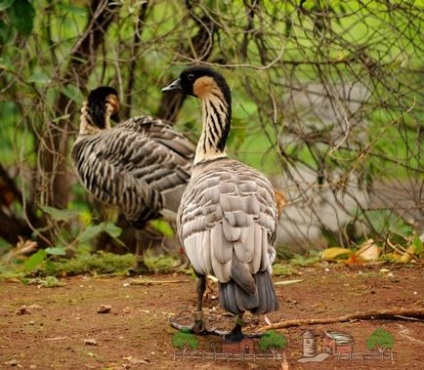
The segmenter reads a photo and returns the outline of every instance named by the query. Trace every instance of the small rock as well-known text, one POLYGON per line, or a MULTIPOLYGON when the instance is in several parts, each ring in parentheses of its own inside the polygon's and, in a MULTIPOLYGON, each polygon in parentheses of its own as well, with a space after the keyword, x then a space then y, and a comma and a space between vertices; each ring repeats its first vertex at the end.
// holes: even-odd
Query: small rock
POLYGON ((97 340, 93 339, 84 339, 84 344, 86 345, 97 346, 98 344, 97 340))
POLYGON ((16 314, 21 315, 28 314, 32 313, 31 312, 27 306, 25 305, 21 306, 16 312, 16 314))
POLYGON ((102 305, 97 309, 97 313, 108 313, 112 310, 112 306, 110 305, 102 305))
POLYGON ((15 359, 13 359, 4 363, 7 366, 18 366, 18 361, 15 359))

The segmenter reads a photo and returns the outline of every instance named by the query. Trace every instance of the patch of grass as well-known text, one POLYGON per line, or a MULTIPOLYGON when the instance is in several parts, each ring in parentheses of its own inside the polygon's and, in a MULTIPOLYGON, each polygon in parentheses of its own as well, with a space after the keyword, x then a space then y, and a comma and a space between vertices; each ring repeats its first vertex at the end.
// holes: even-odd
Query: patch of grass
POLYGON ((22 262, 19 266, 15 264, 0 266, 0 279, 7 279, 20 278, 22 279, 36 275, 52 277, 59 276, 70 276, 82 274, 112 274, 121 275, 126 273, 128 269, 134 266, 135 262, 135 258, 133 254, 119 255, 102 252, 94 254, 83 253, 69 259, 56 259, 47 258, 31 270, 26 269, 22 262))
POLYGON ((88 273, 107 274, 124 274, 130 268, 134 266, 135 262, 135 258, 133 254, 118 255, 110 253, 101 252, 94 254, 84 254, 71 259, 59 261, 48 261, 39 269, 42 274, 55 276, 62 275, 75 275, 88 273))
POLYGON ((64 286, 66 284, 59 280, 54 276, 48 276, 44 278, 37 278, 25 279, 27 278, 22 279, 22 282, 27 285, 35 285, 47 288, 58 287, 64 286))
POLYGON ((152 271, 165 273, 169 272, 174 271, 176 267, 180 264, 180 260, 175 257, 168 255, 164 255, 154 256, 149 254, 145 252, 144 257, 143 255, 143 260, 147 267, 152 271))
POLYGON ((293 265, 305 267, 314 265, 322 261, 321 259, 320 252, 311 250, 305 255, 295 254, 291 260, 290 261, 293 265))
POLYGON ((290 264, 285 264, 277 263, 272 266, 272 271, 274 276, 285 276, 292 275, 297 273, 297 270, 290 264))

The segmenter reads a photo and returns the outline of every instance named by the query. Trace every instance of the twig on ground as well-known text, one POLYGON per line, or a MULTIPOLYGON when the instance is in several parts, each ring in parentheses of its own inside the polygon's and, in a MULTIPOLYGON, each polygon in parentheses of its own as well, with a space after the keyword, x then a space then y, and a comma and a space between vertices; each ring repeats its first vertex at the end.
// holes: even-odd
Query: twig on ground
POLYGON ((157 280, 139 279, 131 279, 130 282, 131 285, 161 285, 174 284, 192 282, 189 280, 157 280))
POLYGON ((269 325, 259 328, 259 331, 263 331, 293 327, 332 323, 345 322, 359 320, 409 320, 413 319, 418 320, 424 320, 424 309, 418 308, 415 309, 395 308, 394 309, 372 310, 374 311, 356 312, 356 313, 333 317, 323 318, 300 319, 288 320, 269 325))

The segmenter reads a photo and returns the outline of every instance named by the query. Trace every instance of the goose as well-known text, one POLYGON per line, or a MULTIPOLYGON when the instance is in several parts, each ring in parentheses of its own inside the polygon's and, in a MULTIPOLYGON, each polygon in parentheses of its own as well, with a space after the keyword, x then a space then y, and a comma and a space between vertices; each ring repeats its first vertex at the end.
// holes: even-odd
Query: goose
MULTIPOLYGON (((81 109, 79 132, 72 149, 72 160, 78 176, 85 189, 96 199, 105 204, 119 208, 131 224, 140 232, 149 220, 160 218, 175 222, 182 195, 191 175, 195 146, 180 133, 176 132, 169 123, 150 116, 142 116, 131 118, 112 127, 111 121, 119 122, 119 102, 117 90, 108 86, 100 86, 90 92, 81 109)), ((140 257, 141 247, 137 242, 136 257, 140 257)), ((139 260, 141 268, 146 266, 139 260)))
MULTIPOLYGON (((219 303, 223 309, 235 315, 235 326, 225 337, 229 340, 239 341, 244 336, 242 329, 244 312, 249 311, 255 314, 264 314, 278 309, 279 305, 271 276, 271 266, 276 254, 274 247, 278 217, 274 190, 269 180, 257 170, 227 156, 226 151, 226 142, 230 131, 231 115, 231 94, 228 84, 221 74, 208 67, 196 66, 184 70, 178 79, 162 89, 164 93, 177 92, 200 98, 202 110, 202 132, 196 148, 191 179, 183 194, 177 217, 177 232, 197 278, 197 303, 193 326, 189 327, 192 332, 206 334, 202 304, 207 275, 215 276, 219 282, 219 303)), ((171 322, 172 327, 183 329, 181 325, 171 322)))

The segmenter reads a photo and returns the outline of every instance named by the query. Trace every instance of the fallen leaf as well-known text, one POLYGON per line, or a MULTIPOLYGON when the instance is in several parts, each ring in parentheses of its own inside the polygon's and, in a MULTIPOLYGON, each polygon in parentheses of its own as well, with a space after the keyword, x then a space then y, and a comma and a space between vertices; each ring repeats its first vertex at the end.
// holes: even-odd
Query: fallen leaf
POLYGON ((407 263, 410 262, 413 257, 415 253, 415 247, 414 245, 410 245, 406 250, 403 255, 400 256, 399 261, 399 262, 403 263, 407 263))
POLYGON ((369 239, 363 243, 359 249, 355 254, 358 258, 364 261, 374 261, 378 259, 380 254, 380 249, 375 243, 373 239, 369 239))
POLYGON ((338 260, 343 260, 347 259, 353 254, 355 254, 350 249, 338 247, 332 247, 324 250, 321 255, 322 259, 331 261, 338 260))

